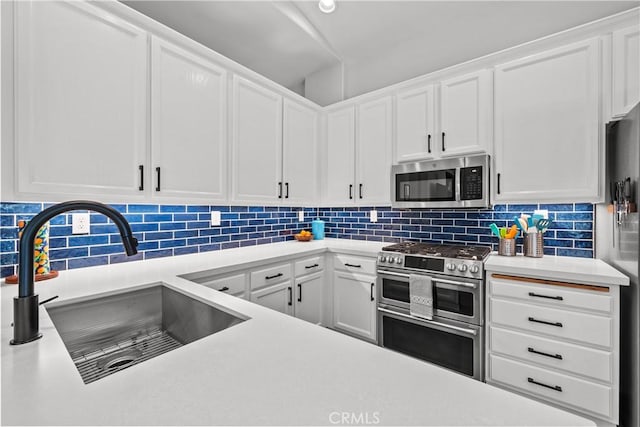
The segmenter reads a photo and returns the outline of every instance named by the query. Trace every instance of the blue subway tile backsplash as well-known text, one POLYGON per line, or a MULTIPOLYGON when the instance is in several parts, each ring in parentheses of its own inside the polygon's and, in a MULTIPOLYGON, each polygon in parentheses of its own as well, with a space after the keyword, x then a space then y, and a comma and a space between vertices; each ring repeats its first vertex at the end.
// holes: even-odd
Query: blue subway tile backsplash
MULTIPOLYGON (((50 222, 50 255, 52 270, 63 270, 124 262, 272 243, 293 239, 293 234, 302 229, 310 229, 310 221, 316 217, 325 221, 325 236, 331 238, 392 242, 412 240, 446 243, 490 245, 497 251, 497 239, 491 235, 488 225, 494 221, 499 227, 509 226, 513 216, 531 212, 535 209, 548 209, 550 218, 555 221, 545 235, 544 254, 580 257, 593 257, 593 205, 588 203, 564 204, 527 204, 495 205, 493 209, 453 210, 402 210, 383 206, 318 208, 243 206, 119 204, 111 205, 126 216, 139 243, 137 256, 129 257, 125 256, 117 229, 104 215, 94 213, 90 215, 90 235, 71 235, 71 213, 59 215, 50 222), (211 227, 209 221, 209 211, 221 211, 221 226, 211 227), (372 208, 378 210, 378 222, 369 222, 369 212, 372 208), (305 222, 299 222, 296 214, 302 208, 305 212, 305 222)), ((51 203, 25 203, 3 202, 0 206, 0 260, 0 278, 15 274, 17 261, 18 237, 17 224, 20 219, 29 219, 51 203)))

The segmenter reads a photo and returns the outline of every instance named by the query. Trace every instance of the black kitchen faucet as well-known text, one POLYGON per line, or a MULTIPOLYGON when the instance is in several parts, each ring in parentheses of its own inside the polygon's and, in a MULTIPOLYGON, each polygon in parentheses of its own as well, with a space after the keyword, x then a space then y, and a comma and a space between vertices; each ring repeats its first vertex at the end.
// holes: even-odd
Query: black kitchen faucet
POLYGON ((64 212, 76 210, 92 210, 103 214, 111 219, 119 229, 123 245, 128 256, 136 255, 138 242, 133 235, 130 227, 124 216, 113 208, 98 202, 80 200, 64 202, 49 207, 42 211, 29 221, 23 230, 20 240, 18 275, 19 283, 19 296, 14 298, 14 339, 9 342, 13 345, 25 344, 43 337, 39 330, 38 296, 34 290, 34 240, 39 229, 52 218, 64 212))

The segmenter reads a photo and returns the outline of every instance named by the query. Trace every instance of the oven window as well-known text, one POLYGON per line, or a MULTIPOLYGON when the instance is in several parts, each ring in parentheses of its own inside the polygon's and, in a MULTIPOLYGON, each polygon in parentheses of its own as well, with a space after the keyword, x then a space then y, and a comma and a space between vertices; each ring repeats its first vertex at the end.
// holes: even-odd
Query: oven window
POLYGON ((409 285, 408 281, 403 281, 385 278, 382 278, 382 294, 383 298, 402 302, 409 303, 410 302, 409 293, 409 285))
POLYGON ((405 173, 396 175, 396 201, 455 201, 455 189, 456 185, 455 178, 456 169, 447 169, 443 170, 405 173))
POLYGON ((438 310, 469 316, 474 316, 473 301, 474 297, 473 293, 464 291, 459 289, 457 290, 442 288, 436 286, 434 294, 434 307, 438 310))
POLYGON ((383 339, 384 347, 442 366, 470 376, 474 375, 473 369, 474 365, 474 343, 473 338, 454 334, 425 326, 399 320, 383 315, 383 339))

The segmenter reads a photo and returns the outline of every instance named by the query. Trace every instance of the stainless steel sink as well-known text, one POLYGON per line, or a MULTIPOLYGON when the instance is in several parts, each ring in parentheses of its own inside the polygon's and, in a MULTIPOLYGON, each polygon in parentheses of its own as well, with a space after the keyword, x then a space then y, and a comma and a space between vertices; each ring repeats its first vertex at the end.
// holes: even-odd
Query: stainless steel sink
POLYGON ((240 323, 249 318, 232 311, 203 302, 159 284, 147 287, 90 299, 47 307, 49 314, 67 349, 86 384, 114 373, 240 323))

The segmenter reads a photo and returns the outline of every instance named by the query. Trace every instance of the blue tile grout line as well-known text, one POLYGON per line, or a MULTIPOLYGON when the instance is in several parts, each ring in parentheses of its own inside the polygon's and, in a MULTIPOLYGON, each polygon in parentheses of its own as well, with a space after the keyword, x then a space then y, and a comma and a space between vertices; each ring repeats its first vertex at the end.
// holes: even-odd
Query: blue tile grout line
MULTIPOLYGON (((63 270, 123 262, 265 244, 294 239, 292 235, 302 229, 310 229, 311 221, 317 217, 325 221, 325 236, 331 238, 392 242, 409 240, 445 243, 488 245, 497 250, 497 239, 491 235, 488 225, 494 221, 499 227, 510 226, 512 218, 523 213, 532 213, 534 209, 547 209, 553 224, 545 234, 544 254, 592 258, 594 245, 594 209, 591 203, 570 203, 566 204, 520 204, 496 205, 491 209, 449 210, 396 209, 386 206, 348 207, 308 207, 188 205, 111 204, 126 217, 140 243, 139 254, 133 257, 125 257, 115 225, 103 215, 90 212, 90 235, 71 235, 71 213, 59 215, 50 222, 49 250, 52 269, 63 270), (210 226, 210 211, 221 211, 221 226, 210 226), (378 210, 378 222, 369 222, 369 212, 372 208, 378 210), (299 222, 297 212, 302 209, 305 213, 305 222, 299 222)), ((16 271, 18 243, 17 221, 29 219, 51 203, 29 203, 1 202, 0 207, 0 278, 12 275, 16 271)), ((518 238, 518 252, 522 251, 522 240, 518 238)))

